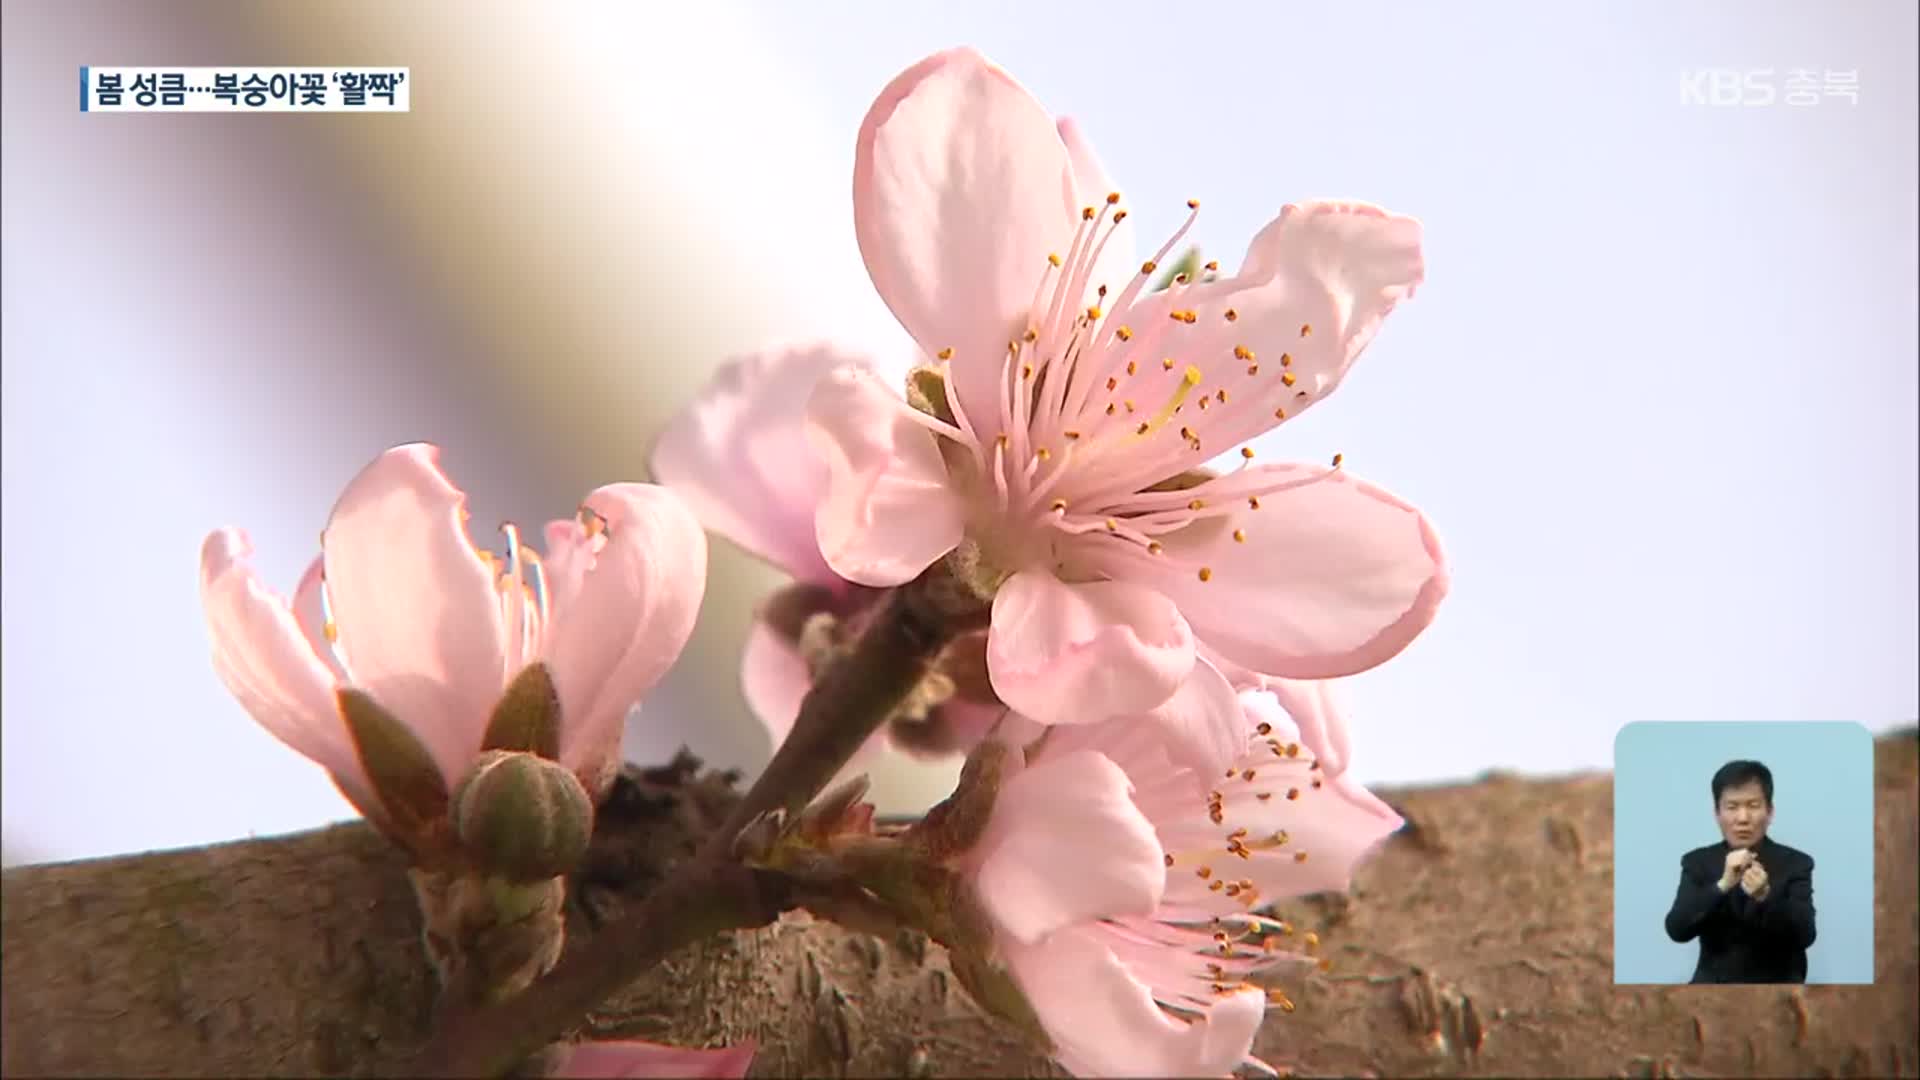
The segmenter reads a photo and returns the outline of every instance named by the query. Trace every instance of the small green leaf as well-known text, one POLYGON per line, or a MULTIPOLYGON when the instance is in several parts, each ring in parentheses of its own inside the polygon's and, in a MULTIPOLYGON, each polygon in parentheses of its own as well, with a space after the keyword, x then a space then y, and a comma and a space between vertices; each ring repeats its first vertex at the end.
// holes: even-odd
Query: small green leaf
POLYGON ((1201 253, 1198 246, 1193 246, 1171 264, 1164 267, 1162 277, 1152 286, 1150 291, 1155 292, 1163 291, 1171 286, 1180 275, 1185 274, 1189 281, 1196 279, 1202 267, 1201 253))
POLYGON ((1146 493, 1181 491, 1193 488, 1217 478, 1217 474, 1212 470, 1202 467, 1185 471, 1150 485, 1142 491, 1146 493))
POLYGON ((482 750, 524 751, 551 760, 557 760, 560 740, 561 705, 549 668, 542 662, 536 661, 527 665, 507 687, 493 710, 481 746, 482 750))
POLYGON ((406 725, 364 691, 347 686, 336 693, 340 712, 354 741, 356 753, 393 827, 409 838, 423 838, 431 824, 445 817, 449 800, 446 782, 428 749, 406 725))
POLYGON ((943 373, 935 367, 919 367, 909 373, 907 385, 907 398, 910 405, 918 411, 937 418, 950 425, 956 425, 956 419, 949 406, 943 373))

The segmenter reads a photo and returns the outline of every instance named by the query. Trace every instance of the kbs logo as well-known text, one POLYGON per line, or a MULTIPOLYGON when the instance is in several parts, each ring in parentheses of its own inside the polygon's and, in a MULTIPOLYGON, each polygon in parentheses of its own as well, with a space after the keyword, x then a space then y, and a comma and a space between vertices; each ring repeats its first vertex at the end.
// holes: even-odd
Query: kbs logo
POLYGON ((1687 105, 1762 107, 1771 105, 1778 99, 1773 80, 1774 70, 1770 68, 1751 69, 1707 68, 1683 73, 1681 81, 1681 103, 1687 105))
POLYGON ((1783 79, 1777 79, 1774 68, 1703 68, 1682 72, 1680 80, 1680 100, 1683 105, 1726 107, 1765 107, 1780 103, 1803 108, 1820 104, 1824 98, 1841 98, 1851 105, 1858 105, 1859 75, 1857 70, 1820 70, 1801 68, 1786 69, 1783 79))

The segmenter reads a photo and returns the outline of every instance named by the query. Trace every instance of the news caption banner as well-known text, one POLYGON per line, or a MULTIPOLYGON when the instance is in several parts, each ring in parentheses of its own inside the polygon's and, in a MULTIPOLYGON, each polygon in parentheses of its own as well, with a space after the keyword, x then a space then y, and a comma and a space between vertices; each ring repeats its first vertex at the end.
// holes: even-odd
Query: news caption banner
POLYGON ((80 112, 410 112, 410 69, 405 67, 106 67, 82 66, 79 70, 80 112))

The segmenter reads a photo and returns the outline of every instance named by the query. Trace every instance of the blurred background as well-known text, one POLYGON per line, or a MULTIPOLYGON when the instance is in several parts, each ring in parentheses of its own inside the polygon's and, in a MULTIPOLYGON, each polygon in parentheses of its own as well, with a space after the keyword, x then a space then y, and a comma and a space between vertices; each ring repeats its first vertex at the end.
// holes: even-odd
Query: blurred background
MULTIPOLYGON (((290 590, 341 487, 386 446, 429 439, 470 497, 476 529, 566 515, 597 484, 641 478, 655 432, 725 357, 778 341, 829 338, 900 351, 907 343, 870 290, 852 237, 849 191, 854 134, 871 98, 895 73, 938 48, 973 43, 1089 133, 1151 244, 1202 198, 1198 241, 1229 267, 1285 201, 1330 194, 1372 200, 1425 219, 1430 282, 1391 322, 1335 401, 1255 444, 1263 459, 1330 457, 1422 506, 1438 525, 1454 565, 1454 589, 1434 627, 1398 660, 1350 681, 1356 773, 1369 782, 1436 781, 1496 768, 1548 772, 1609 766, 1614 733, 1629 720, 1853 720, 1880 731, 1920 716, 1917 623, 1916 7, 1905 0, 1817 3, 1194 4, 832 3, 469 5, 133 3, 1 6, 0 356, 4 359, 3 665, 4 848, 8 862, 75 858, 289 831, 351 816, 323 773, 255 727, 213 676, 197 593, 197 547, 216 525, 247 527, 267 578, 290 590), (81 115, 75 73, 82 64, 410 66, 413 110, 405 115, 81 115), (1713 106, 1682 91, 1701 69, 1771 70, 1772 104, 1713 106), (1790 70, 1857 78, 1857 99, 1784 100, 1790 70)), ((684 742, 713 763, 757 769, 770 747, 737 691, 737 646, 772 573, 718 541, 702 624, 681 663, 630 726, 629 756, 660 759, 684 742)), ((882 808, 908 811, 942 796, 950 769, 882 764, 882 808)))

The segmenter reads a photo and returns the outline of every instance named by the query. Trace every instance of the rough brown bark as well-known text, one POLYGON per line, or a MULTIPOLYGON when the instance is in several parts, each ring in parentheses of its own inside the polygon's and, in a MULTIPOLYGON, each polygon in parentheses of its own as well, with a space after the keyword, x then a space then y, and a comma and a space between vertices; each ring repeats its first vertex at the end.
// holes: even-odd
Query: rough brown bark
MULTIPOLYGON (((1313 929, 1333 970, 1287 980, 1296 1011, 1271 1017, 1258 1049, 1301 1075, 1917 1076, 1920 1068, 1915 1009, 1920 920, 1914 861, 1920 837, 1916 734, 1904 731, 1877 744, 1877 983, 1870 987, 1615 989, 1611 977, 1611 781, 1604 774, 1542 781, 1491 776, 1470 784, 1389 793, 1412 822, 1361 875, 1352 894, 1282 905, 1302 937, 1313 929)), ((6 872, 0 942, 5 972, 0 1067, 7 1075, 359 1075, 392 1066, 421 1045, 434 1001, 401 858, 366 827, 350 825, 287 837, 6 872)), ((752 1037, 762 1048, 755 1075, 1054 1075, 1002 1025, 981 1016, 952 981, 939 950, 911 934, 880 941, 794 915, 765 930, 730 934, 677 953, 591 1017, 593 1033, 703 1045, 752 1037)), ((725 814, 735 797, 721 779, 670 768, 630 773, 605 813, 589 875, 588 901, 573 919, 569 948, 591 948, 593 913, 613 917, 725 814)))

